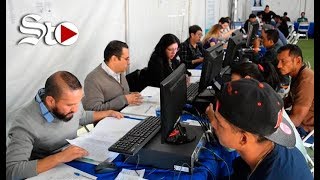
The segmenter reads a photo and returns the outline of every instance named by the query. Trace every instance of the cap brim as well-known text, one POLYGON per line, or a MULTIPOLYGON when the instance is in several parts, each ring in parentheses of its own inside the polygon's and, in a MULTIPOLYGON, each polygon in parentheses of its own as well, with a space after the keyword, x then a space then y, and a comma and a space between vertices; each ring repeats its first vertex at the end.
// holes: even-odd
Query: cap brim
POLYGON ((295 133, 294 132, 293 128, 296 128, 291 126, 291 125, 285 117, 283 115, 282 123, 281 121, 280 125, 276 131, 270 135, 264 137, 280 145, 287 147, 294 147, 296 143, 295 133))

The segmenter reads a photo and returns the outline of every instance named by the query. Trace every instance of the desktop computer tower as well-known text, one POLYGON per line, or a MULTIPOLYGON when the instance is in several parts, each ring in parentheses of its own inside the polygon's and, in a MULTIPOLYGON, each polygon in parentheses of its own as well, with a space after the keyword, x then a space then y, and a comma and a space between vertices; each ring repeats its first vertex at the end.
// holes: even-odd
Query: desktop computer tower
POLYGON ((168 169, 185 172, 192 173, 194 167, 194 163, 198 158, 200 148, 206 144, 206 139, 203 132, 202 128, 199 126, 181 125, 186 128, 189 138, 196 136, 195 140, 186 144, 177 145, 164 143, 165 144, 161 144, 161 134, 160 132, 143 147, 138 153, 133 156, 126 156, 125 158, 127 163, 149 166, 162 169, 168 169))

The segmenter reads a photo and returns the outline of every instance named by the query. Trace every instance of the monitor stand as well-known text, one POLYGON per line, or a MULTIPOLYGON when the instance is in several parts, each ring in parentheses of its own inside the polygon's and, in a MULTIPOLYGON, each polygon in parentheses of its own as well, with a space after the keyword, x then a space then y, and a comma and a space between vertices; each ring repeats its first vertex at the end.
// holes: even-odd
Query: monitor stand
POLYGON ((200 126, 183 125, 188 133, 189 134, 195 136, 195 140, 188 143, 176 145, 176 144, 161 143, 161 134, 160 132, 143 147, 138 153, 133 156, 125 156, 127 163, 150 166, 155 168, 176 170, 191 173, 193 172, 194 162, 198 157, 199 152, 202 146, 205 146, 206 142, 206 139, 202 129, 200 126))

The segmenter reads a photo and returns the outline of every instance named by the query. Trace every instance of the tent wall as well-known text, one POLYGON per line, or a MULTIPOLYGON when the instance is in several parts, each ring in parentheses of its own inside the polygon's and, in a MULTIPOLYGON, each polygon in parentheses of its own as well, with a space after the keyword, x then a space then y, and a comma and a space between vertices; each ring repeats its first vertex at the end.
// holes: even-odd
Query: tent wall
MULTIPOLYGON (((300 14, 303 10, 306 14, 306 16, 310 22, 314 22, 314 1, 312 0, 262 0, 262 4, 264 8, 266 6, 264 5, 269 5, 270 9, 271 10, 277 14, 281 16, 283 16, 283 12, 287 12, 292 22, 298 20, 296 19, 300 17, 300 14)), ((241 21, 245 21, 249 16, 251 12, 251 8, 253 1, 254 0, 236 0, 234 1, 238 1, 238 8, 239 8, 237 16, 241 21)))
MULTIPOLYGON (((19 108, 33 99, 38 89, 43 87, 48 76, 59 70, 66 70, 76 75, 82 84, 86 75, 99 64, 103 61, 103 51, 108 42, 115 39, 128 42, 130 53, 130 67, 129 72, 145 67, 152 51, 162 35, 166 33, 173 33, 183 42, 188 36, 188 26, 198 24, 204 31, 207 27, 206 12, 206 4, 213 2, 214 20, 209 19, 213 24, 217 23, 220 17, 230 16, 232 0, 227 1, 219 0, 105 0, 92 0, 88 1, 80 0, 30 0, 26 1, 16 0, 6 0, 6 96, 6 126, 8 131, 12 114, 19 108), (66 21, 70 22, 76 25, 79 31, 79 38, 75 43, 69 46, 63 46, 59 44, 49 46, 41 39, 37 45, 24 44, 16 45, 20 39, 27 36, 22 34, 18 30, 23 16, 30 13, 39 14, 42 18, 39 23, 50 22, 55 26, 66 21)), ((301 10, 305 10, 309 20, 313 22, 313 1, 309 0, 272 0, 266 1, 272 10, 281 15, 285 9, 293 20, 299 16, 301 10), (289 7, 285 4, 296 4, 289 7)), ((248 2, 244 0, 238 0, 239 15, 248 16, 248 2)), ((242 20, 247 19, 242 16, 242 20)))
POLYGON ((26 1, 16 0, 7 0, 6 7, 7 11, 6 18, 6 97, 6 122, 7 132, 10 125, 9 120, 14 112, 20 107, 33 99, 38 89, 43 87, 47 78, 54 72, 60 70, 66 70, 76 75, 82 84, 86 75, 94 68, 103 61, 103 52, 105 47, 108 42, 114 39, 125 41, 125 0, 92 0, 88 1, 68 0, 30 0, 26 1), (17 45, 17 42, 26 35, 21 34, 18 30, 22 16, 30 13, 34 13, 42 16, 41 22, 51 22, 54 27, 62 22, 68 21, 76 25, 79 31, 79 36, 77 41, 71 46, 63 46, 58 44, 50 46, 45 44, 43 40, 40 40, 37 45, 23 44, 17 45))

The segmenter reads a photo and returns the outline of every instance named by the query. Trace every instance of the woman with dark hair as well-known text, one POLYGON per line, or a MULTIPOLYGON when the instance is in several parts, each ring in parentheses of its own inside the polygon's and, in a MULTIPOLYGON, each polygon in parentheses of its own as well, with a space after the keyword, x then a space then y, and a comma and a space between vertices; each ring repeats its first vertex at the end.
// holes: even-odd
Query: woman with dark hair
POLYGON ((146 86, 149 86, 160 87, 160 82, 166 78, 169 75, 180 65, 180 61, 177 58, 177 53, 179 50, 180 42, 178 38, 174 35, 172 34, 166 34, 162 36, 160 40, 155 47, 153 52, 152 53, 149 61, 145 78, 146 84, 146 86))

